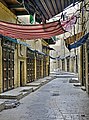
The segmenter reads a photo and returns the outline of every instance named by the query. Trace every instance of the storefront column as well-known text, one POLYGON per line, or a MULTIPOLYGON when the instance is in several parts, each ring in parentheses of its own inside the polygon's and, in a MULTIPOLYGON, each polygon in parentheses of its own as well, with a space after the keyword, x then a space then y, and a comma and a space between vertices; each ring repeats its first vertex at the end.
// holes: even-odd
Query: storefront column
POLYGON ((86 62, 85 60, 86 64, 86 68, 85 66, 86 70, 86 91, 89 95, 89 48, 88 44, 89 43, 85 44, 85 50, 86 56, 85 54, 86 58, 86 62))
POLYGON ((70 69, 69 67, 71 73, 72 71, 73 73, 72 69, 73 65, 72 67, 72 56, 70 59, 70 64, 69 62, 70 69))
POLYGON ((41 71, 41 76, 43 79, 43 59, 42 57, 41 66, 42 64, 41 71))
POLYGON ((0 41, 0 94, 2 91, 2 50, 1 43, 1 39, 0 41))
POLYGON ((36 61, 36 55, 35 57, 35 81, 37 79, 36 74, 36 69, 37 71, 36 64, 37 64, 36 61))
POLYGON ((17 63, 17 45, 15 50, 14 57, 14 86, 15 88, 18 87, 18 83, 17 70, 18 69, 17 66, 18 66, 17 63))

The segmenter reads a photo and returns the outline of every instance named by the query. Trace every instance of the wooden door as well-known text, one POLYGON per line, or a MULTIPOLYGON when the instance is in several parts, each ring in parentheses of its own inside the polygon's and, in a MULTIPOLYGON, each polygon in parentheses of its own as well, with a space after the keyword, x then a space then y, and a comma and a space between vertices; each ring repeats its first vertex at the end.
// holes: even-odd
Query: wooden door
POLYGON ((3 73, 2 71, 3 77, 3 92, 11 89, 14 87, 14 50, 7 47, 2 47, 2 67, 3 71, 2 69, 3 73))

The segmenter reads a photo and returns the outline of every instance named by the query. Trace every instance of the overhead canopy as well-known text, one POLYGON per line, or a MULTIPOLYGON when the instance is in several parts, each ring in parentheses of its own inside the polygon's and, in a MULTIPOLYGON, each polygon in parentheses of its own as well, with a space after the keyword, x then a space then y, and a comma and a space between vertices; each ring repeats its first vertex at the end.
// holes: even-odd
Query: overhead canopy
POLYGON ((56 21, 56 22, 44 24, 30 25, 19 25, 11 23, 0 22, 0 34, 14 38, 18 38, 27 40, 28 38, 28 40, 33 39, 37 39, 42 38, 44 39, 51 38, 51 37, 59 34, 59 35, 65 32, 65 31, 62 27, 59 21, 56 21))
POLYGON ((80 32, 76 34, 67 38, 66 40, 65 38, 65 44, 67 45, 72 44, 77 41, 83 36, 84 32, 80 32))
POLYGON ((70 50, 78 47, 84 44, 86 41, 89 35, 89 32, 79 40, 74 43, 75 44, 68 45, 68 49, 70 50))
POLYGON ((47 39, 57 35, 63 34, 65 31, 64 29, 66 24, 69 24, 71 21, 72 19, 73 21, 74 17, 71 17, 70 20, 69 20, 64 23, 65 22, 61 23, 58 19, 58 21, 56 21, 44 24, 28 25, 17 24, 4 22, 0 21, 0 34, 2 34, 2 35, 14 38, 25 39, 25 40, 40 39, 40 38, 47 39))
POLYGON ((26 46, 26 47, 30 47, 30 45, 25 42, 12 38, 5 36, 4 36, 0 34, 0 38, 2 38, 8 41, 10 41, 14 43, 15 43, 26 46))
POLYGON ((48 46, 44 46, 43 44, 43 49, 46 48, 50 50, 54 50, 55 52, 55 49, 48 46))
POLYGON ((24 3, 25 7, 29 13, 30 14, 31 14, 35 13, 37 17, 38 16, 41 20, 46 21, 44 20, 49 20, 49 19, 63 11, 64 9, 73 3, 73 5, 77 2, 84 1, 82 0, 24 0, 24 3))

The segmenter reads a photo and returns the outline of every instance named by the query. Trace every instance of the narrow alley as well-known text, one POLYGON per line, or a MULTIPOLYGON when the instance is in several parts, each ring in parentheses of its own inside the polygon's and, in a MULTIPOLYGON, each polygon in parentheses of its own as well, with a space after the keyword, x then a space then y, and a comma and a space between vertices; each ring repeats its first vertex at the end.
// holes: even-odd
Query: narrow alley
POLYGON ((36 91, 31 93, 27 96, 23 98, 20 100, 20 104, 18 107, 11 109, 4 110, 1 112, 0 113, 0 120, 89 120, 89 98, 88 94, 84 93, 86 92, 81 89, 81 86, 75 86, 75 83, 70 83, 69 81, 71 80, 71 76, 74 77, 76 76, 74 75, 69 73, 65 74, 65 73, 61 75, 55 73, 54 76, 57 75, 57 78, 54 79, 48 83, 41 87, 37 90, 36 91))
POLYGON ((0 0, 0 120, 89 120, 89 0, 0 0))

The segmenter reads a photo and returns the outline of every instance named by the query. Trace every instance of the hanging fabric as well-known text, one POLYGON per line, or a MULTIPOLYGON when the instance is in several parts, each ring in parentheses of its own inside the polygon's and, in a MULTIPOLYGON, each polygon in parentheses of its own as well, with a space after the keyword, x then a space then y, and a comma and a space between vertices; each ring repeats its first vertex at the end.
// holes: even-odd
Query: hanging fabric
MULTIPOLYGON (((44 24, 28 25, 17 24, 4 22, 0 21, 0 34, 5 35, 3 36, 7 36, 13 38, 25 39, 26 40, 39 39, 41 38, 46 39, 50 38, 54 36, 62 34, 67 31, 66 27, 64 27, 68 25, 72 22, 70 21, 73 21, 75 17, 71 17, 70 20, 66 21, 61 23, 59 20, 57 21, 52 22, 44 24)), ((75 23, 74 21, 73 24, 75 23)))
POLYGON ((79 40, 74 43, 75 44, 68 45, 68 49, 70 50, 78 47, 84 44, 88 38, 89 34, 89 32, 79 40))

